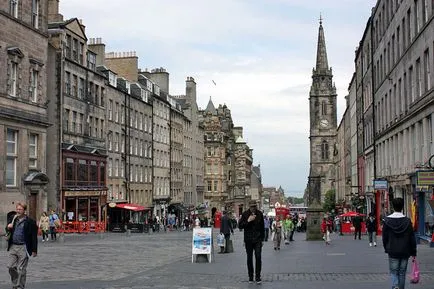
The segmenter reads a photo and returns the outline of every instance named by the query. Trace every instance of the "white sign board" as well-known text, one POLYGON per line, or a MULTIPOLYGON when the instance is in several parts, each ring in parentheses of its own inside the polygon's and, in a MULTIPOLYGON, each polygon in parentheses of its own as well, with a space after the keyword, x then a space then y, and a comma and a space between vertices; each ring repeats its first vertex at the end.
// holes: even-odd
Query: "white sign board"
POLYGON ((211 263, 211 257, 213 246, 212 232, 212 228, 193 228, 192 247, 192 262, 193 260, 193 256, 199 254, 204 254, 209 255, 209 260, 211 263))

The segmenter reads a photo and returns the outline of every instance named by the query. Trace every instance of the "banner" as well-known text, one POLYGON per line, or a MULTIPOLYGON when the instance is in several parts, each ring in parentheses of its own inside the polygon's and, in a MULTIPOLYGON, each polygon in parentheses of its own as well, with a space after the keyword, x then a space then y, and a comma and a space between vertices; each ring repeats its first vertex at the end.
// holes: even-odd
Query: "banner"
POLYGON ((194 228, 193 230, 192 247, 192 254, 211 254, 212 250, 212 228, 194 228))

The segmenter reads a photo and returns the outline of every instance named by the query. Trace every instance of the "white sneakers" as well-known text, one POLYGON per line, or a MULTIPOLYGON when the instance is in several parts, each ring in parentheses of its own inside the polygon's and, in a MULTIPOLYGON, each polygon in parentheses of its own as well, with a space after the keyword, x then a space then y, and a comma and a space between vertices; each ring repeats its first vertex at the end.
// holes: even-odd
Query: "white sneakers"
POLYGON ((376 248, 377 244, 376 242, 373 243, 369 243, 369 245, 370 247, 375 246, 376 248))
POLYGON ((372 247, 374 245, 371 243, 369 243, 369 246, 372 247))

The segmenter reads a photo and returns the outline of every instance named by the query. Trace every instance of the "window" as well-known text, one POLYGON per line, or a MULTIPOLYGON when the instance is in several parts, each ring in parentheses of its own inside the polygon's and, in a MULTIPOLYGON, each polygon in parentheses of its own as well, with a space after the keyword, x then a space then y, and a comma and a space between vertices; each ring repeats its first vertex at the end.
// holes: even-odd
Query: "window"
POLYGON ((321 106, 321 114, 323 115, 327 115, 327 106, 326 101, 322 101, 321 106))
POLYGON ((416 98, 420 97, 422 94, 422 76, 421 65, 421 61, 419 57, 416 61, 416 94, 416 98))
POLYGON ((96 161, 90 161, 90 165, 89 168, 90 175, 89 182, 91 186, 98 186, 98 166, 96 161))
POLYGON ((111 177, 112 175, 112 158, 109 158, 108 161, 108 169, 107 167, 108 172, 108 176, 111 177))
POLYGON ((35 103, 37 102, 38 90, 38 79, 39 75, 38 71, 33 69, 31 72, 30 87, 30 100, 35 103))
POLYGON ((77 113, 78 112, 74 111, 72 113, 72 120, 71 125, 72 123, 72 129, 71 129, 73 133, 76 133, 77 131, 77 125, 76 127, 77 121, 77 113))
POLYGON ((32 26, 37 29, 38 27, 39 29, 39 4, 40 0, 33 0, 32 3, 32 26))
POLYGON ((71 158, 67 158, 65 164, 65 183, 67 186, 71 185, 75 185, 75 172, 74 159, 71 158))
POLYGON ((114 174, 117 178, 119 175, 119 159, 116 159, 115 161, 114 174))
POLYGON ((70 111, 69 109, 65 109, 64 111, 63 124, 63 129, 66 133, 69 129, 69 117, 70 111))
POLYGON ((67 58, 71 58, 71 53, 72 39, 70 35, 67 35, 66 43, 65 48, 65 55, 67 58))
POLYGON ((119 150, 119 133, 115 133, 114 148, 117 153, 119 150))
POLYGON ((415 88, 413 67, 412 65, 409 69, 408 82, 408 84, 410 92, 410 101, 413 102, 414 102, 415 98, 415 88))
POLYGON ((329 157, 329 147, 327 142, 326 141, 322 141, 324 142, 321 145, 321 159, 323 160, 327 160, 329 157))
POLYGON ((108 112, 108 116, 109 120, 112 120, 113 116, 113 110, 112 112, 113 108, 113 101, 111 100, 109 100, 108 112))
POLYGON ((72 59, 76 61, 78 61, 78 40, 74 38, 72 42, 72 59))
POLYGON ((78 54, 79 52, 78 60, 79 64, 81 64, 82 66, 83 62, 83 58, 84 48, 84 44, 80 42, 79 45, 79 49, 78 54))
POLYGON ((214 181, 214 189, 213 187, 214 190, 212 191, 217 192, 218 190, 218 181, 216 181, 218 180, 214 181))
POLYGON ((79 99, 83 99, 84 97, 84 79, 82 78, 80 78, 78 84, 78 97, 79 99))
POLYGON ((10 0, 10 13, 13 17, 18 18, 18 1, 20 0, 10 0))
POLYGON ((93 52, 88 51, 88 68, 92 70, 95 70, 96 66, 96 54, 92 53, 93 52))
POLYGON ((30 134, 29 139, 29 168, 36 168, 38 165, 38 135, 34 134, 30 134))
POLYGON ((431 89, 431 83, 430 66, 429 49, 426 49, 424 53, 424 90, 425 92, 431 89))
POLYGON ((83 128, 84 118, 84 114, 80 113, 80 115, 78 123, 78 132, 79 134, 83 134, 83 128))
POLYGON ((18 131, 10 129, 7 129, 7 150, 6 173, 6 186, 13 187, 11 186, 16 186, 16 179, 17 173, 16 169, 17 159, 17 145, 18 131))
POLYGON ((71 95, 75 97, 77 97, 78 93, 77 94, 78 82, 78 77, 75 75, 73 75, 72 78, 72 86, 71 95))
POLYGON ((115 104, 115 122, 119 122, 119 104, 117 101, 115 104))
POLYGON ((10 66, 9 85, 9 89, 8 94, 11 96, 16 97, 17 91, 17 76, 18 64, 15 62, 10 62, 10 66))
POLYGON ((65 72, 65 93, 68 95, 70 95, 71 91, 71 74, 69 72, 65 72))
POLYGON ((212 191, 212 182, 213 181, 209 180, 207 182, 207 191, 210 192, 212 191))
POLYGON ((108 150, 112 150, 112 136, 113 132, 111 131, 109 131, 108 134, 108 150))

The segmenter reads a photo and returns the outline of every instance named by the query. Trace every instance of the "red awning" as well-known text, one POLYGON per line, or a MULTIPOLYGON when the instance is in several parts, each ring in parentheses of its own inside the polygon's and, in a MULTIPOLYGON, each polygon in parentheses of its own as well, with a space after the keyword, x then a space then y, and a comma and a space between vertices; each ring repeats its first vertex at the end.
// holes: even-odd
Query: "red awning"
POLYGON ((129 210, 136 211, 144 211, 149 209, 145 207, 137 204, 116 204, 116 207, 129 210))

